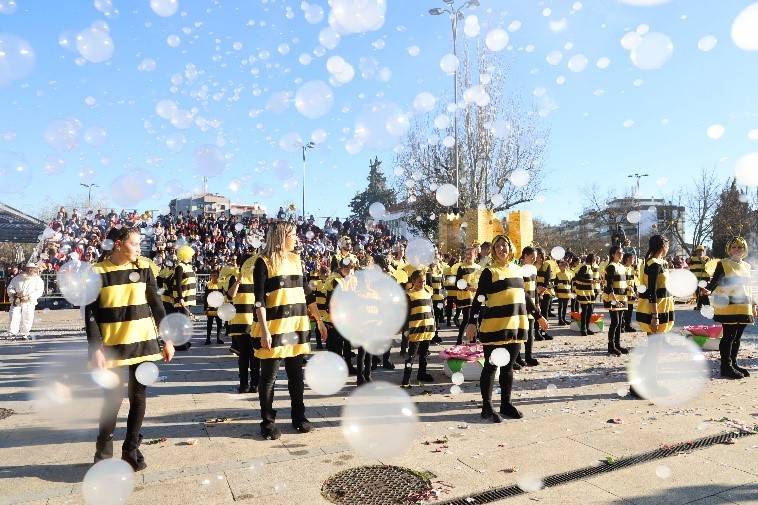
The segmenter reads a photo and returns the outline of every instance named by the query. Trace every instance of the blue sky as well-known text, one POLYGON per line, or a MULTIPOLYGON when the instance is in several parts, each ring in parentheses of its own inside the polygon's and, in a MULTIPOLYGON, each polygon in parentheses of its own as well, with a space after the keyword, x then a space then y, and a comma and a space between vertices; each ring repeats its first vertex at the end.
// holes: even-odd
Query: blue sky
MULTIPOLYGON (((308 23, 301 2, 286 0, 179 0, 178 12, 165 18, 152 11, 149 0, 110 0, 118 15, 105 15, 90 1, 50 2, 42 0, 17 0, 15 12, 0 15, 0 38, 11 34, 26 40, 36 54, 30 73, 0 88, 0 163, 19 160, 27 165, 32 179, 3 184, 0 200, 31 212, 83 190, 78 184, 96 182, 105 201, 113 201, 111 189, 152 181, 153 194, 137 192, 128 202, 139 208, 165 209, 173 191, 199 189, 201 175, 219 171, 213 158, 198 171, 196 149, 212 144, 227 160, 222 173, 209 179, 209 188, 244 203, 260 202, 272 209, 288 201, 300 202, 301 153, 280 148, 282 138, 295 134, 306 140, 320 128, 327 138, 309 153, 307 212, 322 216, 345 215, 350 197, 364 185, 369 159, 379 155, 387 172, 392 172, 392 151, 365 147, 357 154, 349 154, 344 145, 352 138, 356 117, 378 100, 389 101, 410 112, 416 94, 426 91, 449 101, 450 78, 439 69, 440 58, 450 52, 449 24, 426 13, 442 1, 387 0, 386 20, 379 30, 343 35, 336 48, 314 55, 330 9, 326 0, 310 1, 325 12, 320 23, 308 23), (313 120, 300 114, 292 103, 281 113, 271 99, 276 92, 296 92, 306 81, 329 81, 326 60, 339 55, 356 69, 353 80, 333 89, 334 104, 326 115, 313 120), (107 62, 77 64, 78 52, 60 46, 61 33, 71 37, 98 21, 107 23, 114 50, 107 62), (46 142, 45 132, 60 119, 78 120, 77 148, 59 151, 46 142), (156 113, 157 102, 170 99, 193 115, 191 127, 180 130, 156 113), (378 70, 387 68, 392 76, 361 77, 360 58, 374 58, 378 70), (165 140, 180 136, 187 142, 178 153, 167 148, 165 140), (307 66, 298 61, 303 52, 313 57, 307 66), (172 48, 166 39, 178 35, 180 44, 172 48), (407 49, 414 45, 420 50, 414 58, 407 49), (108 135, 97 139, 102 127, 108 135)), ((724 179, 733 173, 736 159, 758 149, 758 141, 748 139, 748 131, 758 128, 758 53, 739 49, 730 36, 731 25, 750 0, 674 0, 650 7, 629 6, 615 0, 555 1, 482 0, 479 8, 467 12, 478 15, 482 40, 491 29, 521 23, 520 29, 510 32, 509 48, 497 54, 509 65, 511 89, 539 105, 549 98, 555 109, 543 120, 549 131, 545 186, 538 201, 524 207, 549 222, 575 218, 582 209, 584 190, 590 183, 623 192, 629 187, 629 172, 650 173, 642 188, 642 196, 665 196, 688 184, 700 167, 715 165, 724 179), (674 47, 671 59, 656 71, 637 68, 620 42, 626 31, 645 30, 669 35, 674 47), (579 53, 590 61, 583 72, 571 72, 566 62, 579 53), (698 41, 709 34, 719 41, 710 52, 699 50, 698 41), (726 130, 719 140, 710 139, 705 131, 716 123, 726 130), (563 59, 556 67, 545 61, 548 53, 560 50, 563 59), (596 68, 600 57, 611 59, 607 69, 596 68), (533 96, 537 88, 544 88, 545 96, 533 96)), ((0 0, 0 12, 12 11, 7 0, 0 0)))

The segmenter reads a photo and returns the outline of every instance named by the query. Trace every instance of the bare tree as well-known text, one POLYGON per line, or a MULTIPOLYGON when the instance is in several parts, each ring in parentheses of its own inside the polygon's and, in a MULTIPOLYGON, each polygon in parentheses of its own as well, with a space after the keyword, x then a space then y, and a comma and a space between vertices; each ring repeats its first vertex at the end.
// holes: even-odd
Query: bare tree
POLYGON ((685 220, 692 232, 692 242, 688 243, 684 234, 678 227, 672 227, 673 234, 680 246, 690 255, 694 246, 708 242, 713 238, 714 215, 718 206, 721 193, 724 187, 719 181, 715 167, 703 167, 693 181, 693 185, 686 189, 681 188, 671 199, 674 204, 685 207, 685 220))
POLYGON ((475 63, 464 57, 459 75, 459 87, 465 90, 458 111, 458 148, 444 146, 443 138, 454 137, 453 124, 443 125, 433 119, 445 113, 442 103, 435 112, 415 118, 395 159, 396 172, 400 171, 394 182, 399 195, 405 196, 412 225, 428 234, 436 233, 435 217, 448 210, 436 202, 435 191, 438 186, 448 183, 456 185, 456 151, 458 155, 459 181, 458 187, 460 207, 464 209, 483 206, 495 212, 503 211, 532 200, 541 189, 543 181, 543 161, 548 133, 537 110, 506 90, 506 69, 502 58, 496 58, 485 51, 480 51, 475 63), (479 76, 475 85, 472 76, 479 76))

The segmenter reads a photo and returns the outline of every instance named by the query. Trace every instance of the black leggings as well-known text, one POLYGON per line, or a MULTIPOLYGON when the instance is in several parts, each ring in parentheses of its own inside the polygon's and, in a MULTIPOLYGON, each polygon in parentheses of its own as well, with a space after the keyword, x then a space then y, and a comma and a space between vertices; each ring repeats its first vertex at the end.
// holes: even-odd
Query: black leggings
MULTIPOLYGON (((261 372, 259 386, 259 398, 262 423, 262 427, 272 427, 275 421, 276 412, 273 408, 274 388, 276 377, 282 358, 260 359, 261 365, 261 372)), ((305 420, 305 410, 303 397, 304 389, 303 355, 290 357, 283 358, 288 380, 288 387, 291 404, 291 418, 294 424, 305 420)))
POLYGON ((357 349, 357 355, 356 372, 358 377, 361 378, 361 377, 365 380, 370 380, 372 363, 372 357, 369 353, 368 354, 362 346, 357 349))
POLYGON ((260 378, 260 374, 261 360, 254 355, 253 344, 252 338, 249 334, 235 335, 239 347, 238 362, 238 367, 240 388, 248 388, 248 377, 250 386, 258 385, 260 378))
MULTIPOLYGON (((534 319, 529 319, 528 322, 529 324, 527 332, 527 339, 524 345, 524 351, 525 359, 529 360, 533 358, 533 348, 534 336, 535 328, 536 324, 534 319)), ((519 357, 521 356, 520 349, 519 351, 519 357)))
MULTIPOLYGON (((146 409, 146 386, 137 381, 135 374, 138 364, 128 365, 128 389, 129 407, 126 434, 122 448, 127 451, 138 449, 140 438, 140 432, 146 409)), ((124 391, 123 383, 114 388, 105 390, 105 400, 100 415, 98 441, 108 441, 115 430, 119 410, 123 399, 124 391)))
POLYGON ((351 358, 352 347, 350 341, 341 335, 334 325, 330 324, 326 326, 328 331, 326 346, 327 350, 343 357, 350 371, 354 369, 351 358))
POLYGON ((453 316, 453 308, 456 297, 448 296, 445 301, 445 314, 446 322, 449 326, 451 323, 451 319, 453 316))
POLYGON ((460 325, 458 329, 457 345, 461 345, 463 341, 463 337, 465 330, 466 325, 469 324, 470 306, 462 307, 462 320, 460 325))
POLYGON ((438 323, 442 323, 444 319, 443 308, 442 306, 444 302, 441 300, 437 301, 433 301, 434 306, 434 310, 435 320, 438 323))
POLYGON ((634 303, 628 303, 626 311, 624 313, 624 328, 630 328, 631 326, 632 317, 634 308, 634 303))
POLYGON ((520 343, 512 343, 514 344, 496 345, 484 345, 484 364, 480 378, 480 387, 483 404, 483 411, 490 412, 494 412, 494 408, 492 402, 492 390, 497 367, 491 364, 489 360, 493 351, 498 348, 505 348, 508 352, 510 356, 509 362, 506 366, 500 367, 499 383, 501 388, 501 407, 506 404, 510 404, 513 381, 513 364, 519 352, 520 343))
POLYGON ((745 324, 722 324, 723 334, 719 344, 719 348, 722 360, 730 361, 733 365, 736 360, 736 357, 738 353, 741 342, 741 338, 746 326, 745 324))
POLYGON ((552 296, 549 294, 543 294, 540 299, 540 311, 545 318, 547 318, 552 299, 552 296))
POLYGON ((569 301, 569 299, 559 298, 558 301, 558 318, 560 322, 566 321, 566 317, 569 301))
POLYGON ((207 316, 207 340, 210 340, 213 326, 215 321, 216 325, 216 336, 217 340, 220 339, 220 334, 222 327, 222 320, 217 316, 207 316))
POLYGON ((594 308, 592 303, 588 303, 584 304, 581 304, 581 310, 580 327, 581 331, 589 331, 590 324, 592 315, 594 308))
POLYGON ((609 344, 613 344, 615 342, 619 342, 621 337, 622 317, 625 311, 617 310, 609 310, 610 319, 610 323, 608 329, 608 340, 609 344))
POLYGON ((580 312, 580 305, 578 299, 575 297, 571 299, 571 305, 570 303, 571 311, 574 312, 580 312))

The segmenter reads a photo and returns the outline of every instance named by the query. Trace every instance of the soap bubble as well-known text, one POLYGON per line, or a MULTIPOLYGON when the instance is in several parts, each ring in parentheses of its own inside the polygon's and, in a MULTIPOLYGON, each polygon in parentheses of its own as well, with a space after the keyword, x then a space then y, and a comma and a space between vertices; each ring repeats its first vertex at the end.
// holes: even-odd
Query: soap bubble
POLYGON ((632 224, 636 224, 640 222, 641 218, 641 213, 638 211, 634 210, 627 212, 626 218, 628 222, 632 224))
POLYGON ((76 48, 80 55, 88 61, 92 63, 101 63, 107 61, 112 57, 114 50, 114 44, 108 32, 94 27, 88 27, 81 31, 76 36, 76 48))
POLYGON ((363 346, 370 354, 379 355, 388 349, 394 336, 400 331, 404 323, 407 309, 407 299, 404 291, 394 279, 377 268, 370 268, 356 272, 353 280, 342 284, 336 288, 330 302, 331 319, 337 330, 355 346, 363 346))
POLYGON ((107 135, 107 131, 104 127, 93 126, 86 129, 83 136, 85 142, 90 145, 97 146, 101 146, 105 143, 107 135))
POLYGON ((373 202, 369 207, 369 213, 373 219, 377 220, 381 219, 385 216, 386 212, 386 208, 382 203, 378 202, 373 202))
POLYGON ((354 130, 355 139, 358 143, 358 151, 365 146, 374 149, 391 149, 399 143, 400 137, 407 129, 409 125, 402 109, 396 104, 388 100, 380 99, 365 106, 355 121, 354 130))
POLYGON ((681 298, 688 298, 696 291, 698 281, 695 275, 690 271, 686 269, 669 269, 666 281, 666 288, 673 296, 681 298))
POLYGON ((717 140, 724 136, 725 130, 724 126, 719 124, 713 124, 707 128, 706 133, 708 137, 714 140, 717 140))
POLYGON ((418 94, 415 98, 413 102, 413 106, 416 111, 422 113, 429 112, 433 110, 437 100, 431 93, 427 92, 423 92, 418 94))
POLYGON ((708 35, 703 37, 699 40, 697 45, 699 50, 705 52, 709 52, 715 48, 719 40, 713 35, 708 35))
POLYGON ((450 184, 443 184, 437 188, 436 193, 436 198, 438 202, 442 205, 447 207, 455 205, 457 203, 458 195, 458 189, 454 185, 450 184))
POLYGON ((464 375, 464 374, 460 372, 456 372, 452 374, 451 380, 453 384, 458 385, 463 384, 464 380, 465 380, 464 375))
POLYGON ((700 308, 700 314, 704 317, 708 319, 713 319, 715 312, 713 307, 709 305, 706 305, 700 308))
POLYGON ((386 382, 377 381, 366 384, 354 390, 342 411, 342 431, 346 440, 355 452, 362 456, 373 458, 387 458, 401 456, 411 447, 416 436, 418 420, 416 407, 409 395, 397 386, 386 382))
POLYGON ((334 95, 331 87, 322 81, 318 80, 314 80, 303 84, 297 91, 295 95, 295 106, 300 114, 310 119, 315 119, 326 115, 332 108, 334 101, 334 95))
POLYGON ((29 185, 32 178, 32 172, 29 167, 26 158, 20 153, 9 151, 0 151, 0 182, 0 194, 7 193, 26 193, 29 189, 29 185))
POLYGON ((75 149, 78 145, 78 136, 81 125, 79 121, 75 119, 61 119, 52 121, 46 128, 44 134, 45 141, 52 147, 60 151, 70 151, 75 149))
POLYGON ((528 265, 523 265, 521 268, 521 273, 522 277, 526 278, 534 276, 536 276, 537 272, 537 269, 535 265, 531 264, 526 264, 528 265))
POLYGON ((657 465, 655 472, 657 477, 662 478, 660 479, 665 479, 669 478, 672 474, 672 472, 670 468, 664 465, 659 465, 658 467, 657 465))
POLYGON ((320 5, 316 4, 306 4, 304 11, 304 16, 307 22, 311 24, 316 24, 320 23, 323 19, 324 15, 324 10, 320 5))
POLYGON ((168 46, 174 48, 178 47, 181 43, 181 38, 174 34, 172 34, 167 37, 166 41, 168 46))
POLYGON ((497 28, 488 32, 486 36, 485 42, 487 47, 490 51, 497 52, 501 51, 507 47, 509 40, 509 36, 507 32, 501 28, 497 28))
POLYGON ((735 167, 735 177, 738 183, 739 184, 751 187, 758 187, 758 153, 752 153, 741 157, 737 161, 735 167))
POLYGON ((150 6, 154 13, 160 16, 165 17, 169 17, 173 15, 177 12, 179 4, 178 0, 150 0, 150 6))
POLYGON ((332 0, 331 5, 332 8, 329 17, 329 23, 335 30, 342 34, 357 33, 361 33, 378 30, 384 25, 387 6, 386 0, 332 0))
POLYGON ((332 352, 327 351, 317 353, 309 360, 305 369, 305 380, 309 387, 315 392, 322 395, 330 395, 339 391, 345 384, 348 377, 348 370, 344 359, 340 356, 332 352))
POLYGON ((559 65, 562 60, 563 56, 563 55, 560 51, 554 50, 547 54, 546 59, 547 62, 551 65, 555 66, 559 65))
POLYGON ((221 292, 217 291, 212 291, 214 292, 209 293, 207 298, 207 302, 208 306, 216 308, 220 307, 225 301, 224 296, 221 292))
POLYGON ((540 490, 544 487, 544 483, 542 479, 536 475, 530 474, 526 474, 517 481, 517 485, 525 492, 529 493, 536 492, 540 490))
POLYGON ((136 206, 144 200, 152 196, 155 192, 155 185, 151 175, 145 171, 141 170, 134 170, 118 176, 110 184, 111 196, 116 203, 125 208, 132 208, 136 206))
POLYGON ((230 303, 224 303, 218 307, 217 313, 219 318, 223 321, 229 321, 233 319, 236 314, 236 309, 234 305, 230 303))
POLYGON ((15 13, 17 8, 16 0, 0 0, 0 14, 9 15, 15 13))
POLYGON ((193 327, 191 319, 183 313, 176 312, 166 316, 161 322, 159 326, 160 337, 167 342, 171 342, 177 346, 187 343, 192 337, 193 327))
POLYGON ((121 385, 121 379, 118 374, 111 370, 106 368, 97 368, 92 370, 91 375, 93 381, 99 386, 105 389, 113 389, 121 385))
POLYGON ((225 170, 226 164, 225 156, 217 146, 209 144, 205 144, 198 147, 195 152, 195 171, 203 175, 211 177, 219 175, 225 170))
POLYGON ((136 368, 135 373, 135 377, 138 382, 146 386, 149 386, 153 384, 157 381, 159 375, 159 371, 158 367, 155 363, 151 362, 143 362, 136 368))
POLYGON ((731 36, 734 43, 738 48, 747 51, 758 51, 758 3, 752 3, 740 12, 733 22, 731 29, 731 36))
POLYGON ((457 70, 459 66, 459 59, 453 54, 446 54, 441 58, 440 63, 440 68, 446 73, 450 75, 454 74, 457 70))
POLYGON ((135 271, 136 272, 131 272, 128 277, 131 282, 136 282, 140 281, 141 277, 140 273, 135 271))
POLYGON ((57 273, 56 277, 59 289, 66 300, 73 305, 78 306, 85 306, 93 302, 98 298, 102 284, 101 276, 95 271, 90 263, 72 259, 62 265, 57 273))
POLYGON ((698 397, 705 387, 709 374, 708 366, 700 349, 691 341, 680 335, 672 334, 656 334, 650 335, 644 344, 635 346, 631 353, 627 369, 630 384, 640 396, 664 407, 674 407, 684 405, 698 397))
POLYGON ((27 41, 17 36, 6 33, 0 33, 0 89, 14 81, 23 79, 33 70, 35 62, 35 55, 34 51, 27 41))
POLYGON ((450 392, 451 396, 456 396, 460 395, 463 391, 460 385, 453 385, 452 387, 451 385, 450 392))
POLYGON ((87 505, 120 505, 125 503, 134 490, 135 480, 133 468, 128 463, 120 459, 109 458, 100 461, 91 466, 85 475, 82 484, 82 495, 87 505))
POLYGON ((528 183, 530 179, 530 174, 527 170, 521 169, 516 169, 510 174, 509 179, 512 184, 517 187, 525 187, 528 183))
POLYGON ((182 151, 187 141, 185 135, 180 132, 175 132, 167 136, 165 140, 165 144, 168 149, 173 152, 178 152, 182 151))
POLYGON ((456 287, 460 290, 465 290, 468 286, 468 282, 464 279, 458 279, 456 283, 456 287))
POLYGON ((489 360, 490 364, 499 367, 507 366, 510 361, 510 355, 508 351, 504 348, 498 348, 494 349, 490 355, 489 360))
POLYGON ((179 109, 177 105, 173 100, 165 99, 160 101, 156 104, 155 111, 161 118, 169 120, 173 118, 177 113, 179 109))
POLYGON ((562 260, 565 256, 566 252, 564 248, 560 246, 555 246, 551 251, 551 257, 557 261, 558 261, 562 260))
POLYGON ((427 238, 418 237, 409 240, 406 249, 406 257, 408 262, 415 267, 423 267, 432 264, 436 258, 436 253, 434 245, 427 238))
POLYGON ((664 34, 655 32, 651 32, 642 37, 640 43, 630 51, 630 59, 635 66, 643 70, 649 70, 658 69, 664 66, 672 57, 674 47, 670 38, 664 34))

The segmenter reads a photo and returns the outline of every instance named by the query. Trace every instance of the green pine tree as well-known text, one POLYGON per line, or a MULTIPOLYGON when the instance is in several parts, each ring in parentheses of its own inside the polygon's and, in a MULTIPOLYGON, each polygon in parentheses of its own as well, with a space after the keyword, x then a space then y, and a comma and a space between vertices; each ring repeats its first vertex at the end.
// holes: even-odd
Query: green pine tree
POLYGON ((396 204, 396 195, 395 190, 388 186, 386 179, 381 170, 381 161, 376 158, 369 164, 370 170, 367 179, 368 183, 366 189, 356 194, 351 200, 350 205, 353 217, 361 219, 366 219, 370 217, 369 210, 370 205, 376 202, 382 203, 386 207, 396 204))
POLYGON ((722 192, 713 219, 713 256, 719 258, 726 257, 725 249, 726 245, 731 238, 738 234, 745 236, 749 234, 753 225, 752 221, 754 217, 746 194, 738 189, 736 181, 732 180, 722 192))

